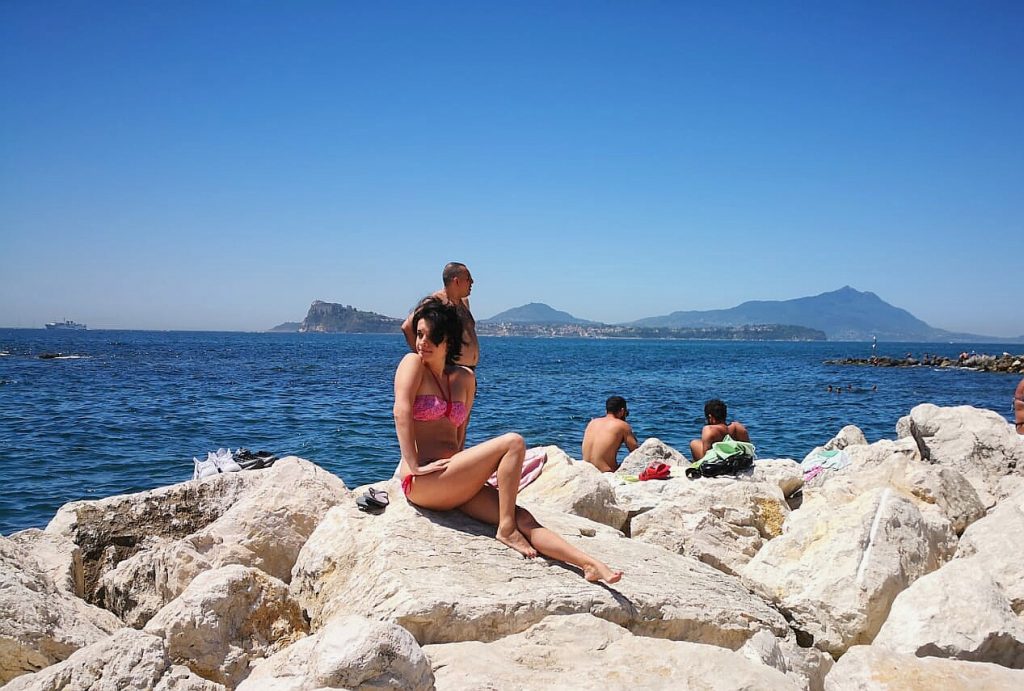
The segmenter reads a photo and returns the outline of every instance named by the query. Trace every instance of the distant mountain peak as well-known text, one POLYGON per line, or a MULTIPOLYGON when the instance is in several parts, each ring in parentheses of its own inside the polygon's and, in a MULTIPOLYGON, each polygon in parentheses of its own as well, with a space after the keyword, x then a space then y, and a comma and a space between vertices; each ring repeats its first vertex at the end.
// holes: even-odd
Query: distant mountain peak
POLYGON ((947 340, 950 333, 936 329, 904 310, 887 303, 874 293, 860 291, 846 284, 841 288, 813 296, 784 300, 749 301, 729 309, 674 312, 668 315, 643 319, 630 323, 635 326, 680 328, 741 326, 748 324, 789 324, 823 330, 830 340, 870 340, 873 335, 881 340, 900 341, 926 341, 947 340))

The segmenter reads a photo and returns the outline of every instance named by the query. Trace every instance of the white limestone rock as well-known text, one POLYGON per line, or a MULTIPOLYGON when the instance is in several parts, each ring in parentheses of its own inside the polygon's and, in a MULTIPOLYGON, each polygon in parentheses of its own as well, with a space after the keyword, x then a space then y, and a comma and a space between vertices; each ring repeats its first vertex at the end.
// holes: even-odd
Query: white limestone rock
POLYGON ((69 690, 112 691, 126 689, 153 689, 157 691, 225 691, 225 687, 197 676, 185 668, 173 664, 161 639, 137 630, 125 628, 112 635, 79 650, 62 662, 35 673, 19 677, 5 686, 5 691, 62 691, 69 690))
POLYGON ((914 438, 920 449, 922 456, 930 462, 948 466, 963 474, 977 489, 983 503, 988 506, 1005 497, 1000 488, 1000 479, 1008 475, 1024 476, 1024 435, 1015 434, 1003 417, 993 411, 975 408, 969 406, 939 407, 929 403, 913 407, 909 415, 900 419, 895 430, 900 438, 914 438))
POLYGON ((464 689, 520 689, 525 690, 571 689, 602 691, 644 689, 685 689, 689 688, 735 690, 802 689, 797 681, 768 666, 750 661, 738 653, 713 646, 648 638, 634 635, 622 627, 588 614, 549 616, 524 631, 490 643, 468 642, 428 645, 425 650, 433 665, 437 691, 464 689))
POLYGON ((792 679, 802 688, 812 691, 823 691, 824 681, 834 662, 831 656, 814 648, 800 648, 792 639, 780 639, 762 630, 750 638, 738 652, 748 659, 775 668, 792 679))
POLYGON ((94 501, 75 501, 62 506, 47 526, 46 532, 66 537, 82 549, 85 583, 85 597, 89 602, 102 603, 104 599, 96 593, 103 573, 137 552, 141 546, 153 545, 154 541, 181 539, 205 527, 221 516, 251 488, 261 483, 267 470, 226 473, 134 494, 119 495, 94 501))
POLYGON ((556 446, 548 446, 545 450, 547 454, 547 461, 540 476, 519 494, 519 503, 529 508, 540 508, 574 514, 609 526, 619 531, 624 527, 627 516, 625 511, 619 507, 613 491, 608 481, 596 467, 587 462, 576 462, 556 446))
POLYGON ((39 564, 33 556, 14 541, 0 536, 0 684, 20 675, 33 672, 66 659, 77 650, 103 638, 125 625, 113 615, 89 604, 54 583, 47 569, 39 564))
POLYGON ((1024 544, 1024 493, 1020 493, 1001 502, 983 518, 971 524, 961 536, 955 558, 970 561, 974 569, 991 577, 998 585, 1007 598, 1014 613, 1019 616, 1024 615, 1024 560, 1021 549, 1024 544))
POLYGON ((912 440, 893 441, 883 440, 866 446, 850 446, 843 451, 851 458, 850 466, 828 477, 825 481, 805 488, 804 498, 818 497, 830 505, 848 502, 874 489, 891 487, 913 500, 921 512, 948 521, 954 533, 959 534, 971 523, 985 514, 985 509, 974 488, 963 475, 951 469, 922 462, 912 440))
POLYGON ((867 440, 861 429, 855 425, 846 425, 838 433, 822 447, 826 450, 842 450, 851 446, 864 445, 868 444, 867 440))
POLYGON ((638 448, 628 454, 615 472, 616 476, 631 475, 639 475, 651 462, 660 462, 672 466, 686 466, 689 462, 684 454, 654 437, 649 437, 638 448))
POLYGON ((658 545, 672 552, 692 556, 728 574, 736 575, 767 541, 781 534, 784 521, 790 510, 782 493, 775 484, 736 481, 730 478, 706 478, 694 481, 673 481, 660 493, 661 501, 653 508, 633 518, 630 528, 634 539, 658 545))
POLYGON ((776 485, 784 496, 788 498, 803 487, 803 472, 799 463, 792 459, 756 459, 750 469, 740 473, 737 477, 757 483, 768 483, 776 485))
POLYGON ((262 471, 246 471, 232 475, 258 474, 260 482, 249 485, 220 516, 195 532, 182 538, 156 538, 138 543, 138 551, 101 575, 96 593, 103 605, 133 626, 141 627, 165 604, 181 593, 194 577, 205 570, 231 564, 251 566, 286 582, 300 548, 327 510, 339 502, 352 500, 341 479, 311 463, 296 457, 287 457, 262 471))
POLYGON ((882 624, 896 595, 919 577, 934 570, 951 557, 955 549, 955 538, 948 522, 938 514, 923 514, 912 500, 889 487, 871 489, 844 502, 832 502, 822 496, 809 497, 802 508, 790 514, 782 535, 768 542, 743 569, 743 577, 754 590, 778 605, 791 618, 795 629, 810 638, 818 648, 839 657, 851 645, 870 642, 882 624))
POLYGON ((233 687, 249 675, 251 661, 270 655, 305 635, 307 627, 299 607, 289 596, 287 585, 255 568, 231 565, 203 573, 196 577, 181 595, 167 605, 150 620, 144 630, 166 641, 168 654, 204 678, 233 687))
POLYGON ((1024 623, 1013 612, 1006 597, 993 579, 969 559, 956 559, 935 572, 921 577, 895 599, 888 617, 875 639, 873 645, 906 654, 993 663, 1012 668, 1024 668, 1024 623))
POLYGON ((293 571, 291 590, 310 617, 314 631, 336 615, 353 614, 397 623, 411 632, 420 644, 469 640, 488 641, 523 630, 549 614, 587 612, 627 627, 636 634, 708 643, 736 649, 758 630, 767 629, 782 637, 790 634, 783 617, 732 579, 694 560, 627 538, 608 527, 568 514, 536 512, 539 521, 585 551, 626 573, 621 581, 611 586, 587 583, 576 569, 540 558, 529 561, 494 539, 494 527, 478 523, 457 512, 432 512, 413 508, 399 495, 382 515, 367 515, 346 504, 330 510, 304 547, 293 571))
POLYGON ((375 621, 355 616, 343 616, 331 620, 315 634, 301 640, 259 663, 247 679, 237 687, 237 691, 307 691, 324 688, 427 691, 434 688, 434 675, 427 657, 409 632, 395 624, 375 621))
POLYGON ((84 571, 81 549, 66 537, 33 528, 10 534, 9 538, 29 553, 57 586, 78 597, 83 597, 85 592, 84 571))
POLYGON ((825 679, 825 691, 902 691, 911 689, 925 691, 1018 691, 1024 687, 1024 671, 1012 670, 997 665, 901 654, 875 646, 862 645, 850 648, 836 664, 825 679))

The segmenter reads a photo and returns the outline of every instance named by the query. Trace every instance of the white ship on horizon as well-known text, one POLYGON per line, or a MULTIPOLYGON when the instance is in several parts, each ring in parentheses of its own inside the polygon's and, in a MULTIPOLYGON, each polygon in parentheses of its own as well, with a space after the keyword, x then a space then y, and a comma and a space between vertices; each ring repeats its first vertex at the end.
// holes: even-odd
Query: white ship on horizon
POLYGON ((45 324, 45 328, 49 330, 87 330, 87 325, 66 319, 62 322, 51 322, 45 324))

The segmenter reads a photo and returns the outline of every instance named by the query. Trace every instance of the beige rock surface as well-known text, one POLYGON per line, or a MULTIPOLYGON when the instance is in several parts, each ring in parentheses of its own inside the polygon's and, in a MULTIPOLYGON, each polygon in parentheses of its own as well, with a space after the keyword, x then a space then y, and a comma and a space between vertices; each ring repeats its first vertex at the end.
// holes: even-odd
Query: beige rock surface
POLYGON ((145 632, 164 639, 169 656, 204 678, 233 687, 247 677, 253 660, 271 655, 305 635, 308 629, 297 604, 290 598, 287 585, 255 568, 231 565, 202 573, 193 580, 183 593, 158 612, 145 627, 145 632))
MULTIPOLYGON (((730 478, 704 478, 699 480, 674 479, 661 483, 658 503, 651 509, 634 517, 630 526, 632 538, 660 546, 675 553, 689 555, 726 573, 736 575, 767 541, 781 534, 784 521, 790 510, 781 491, 775 483, 742 481, 730 478)), ((646 482, 622 491, 635 494, 655 483, 646 482)))
POLYGON ((637 634, 714 644, 735 649, 760 629, 768 629, 780 637, 790 634, 783 617, 732 579, 691 558, 675 555, 658 547, 627 539, 608 527, 571 515, 537 512, 537 519, 578 547, 626 573, 621 581, 611 586, 586 582, 574 568, 541 559, 527 560, 493 539, 494 528, 471 520, 457 512, 420 512, 392 491, 393 500, 384 514, 372 517, 344 504, 331 510, 306 543, 293 570, 292 591, 311 619, 314 631, 335 615, 354 614, 397 623, 410 631, 421 644, 470 640, 489 641, 523 630, 549 614, 587 612, 622 625, 637 634))
MULTIPOLYGON (((258 471, 246 471, 229 475, 257 475, 259 482, 250 483, 234 496, 231 506, 214 520, 185 537, 177 538, 156 532, 155 536, 137 543, 136 552, 100 575, 95 593, 100 603, 134 627, 141 627, 165 604, 181 593, 194 577, 205 570, 229 564, 252 566, 287 582, 300 548, 327 510, 339 502, 351 500, 351 496, 340 479, 315 465, 296 456, 278 460, 271 468, 258 471)), ((191 499, 186 495, 177 501, 186 502, 191 499)))
POLYGON ((971 524, 961 536, 955 559, 969 560, 977 571, 991 577, 998 585, 1007 598, 1015 614, 1024 616, 1024 558, 1021 553, 1024 542, 1024 493, 1019 493, 1002 501, 983 518, 971 524))
POLYGON ((619 467, 615 472, 616 476, 629 475, 637 475, 652 462, 661 462, 671 466, 686 466, 689 462, 687 457, 682 453, 654 437, 650 437, 642 443, 625 457, 619 467))
POLYGON ((750 638, 738 652, 749 660, 767 665, 784 673, 802 688, 811 691, 823 691, 825 678, 834 664, 833 658, 826 653, 813 648, 800 648, 793 639, 780 639, 762 630, 750 638))
POLYGON ((547 454, 547 461, 540 476, 519 494, 519 504, 528 508, 540 508, 574 514, 621 530, 625 526, 627 515, 619 506, 609 482, 597 468, 588 463, 575 461, 556 446, 548 446, 545 450, 547 454))
POLYGON ((873 645, 906 654, 993 663, 1012 668, 1024 668, 1024 623, 1014 614, 1006 597, 996 582, 971 559, 956 559, 933 573, 923 576, 896 597, 887 619, 874 640, 873 645))
POLYGON ((68 691, 72 690, 107 691, 119 691, 129 689, 152 689, 156 691, 224 691, 225 687, 197 676, 185 668, 174 665, 168 656, 163 641, 159 638, 134 629, 125 628, 110 636, 77 651, 66 660, 36 673, 19 677, 4 687, 5 691, 68 691))
POLYGON ((965 476, 977 490, 984 504, 989 507, 1006 495, 1001 492, 1000 480, 1007 475, 1024 476, 1024 435, 1016 435, 1003 417, 994 411, 965 406, 941 407, 926 403, 914 407, 909 414, 898 421, 896 429, 899 438, 912 438, 917 442, 924 460, 953 468, 965 476))
POLYGON ((896 653, 877 646, 853 646, 839 660, 825 680, 825 691, 981 691, 1018 691, 1024 687, 1024 671, 1012 670, 993 664, 959 661, 896 653))
POLYGON ((83 597, 85 588, 84 579, 84 570, 81 549, 66 537, 33 528, 11 534, 9 538, 29 553, 57 586, 78 597, 83 597))
POLYGON ((66 659, 77 650, 101 639, 125 625, 113 615, 89 604, 53 582, 46 568, 40 565, 31 554, 13 540, 0 536, 0 683, 66 659))
POLYGON ((635 636, 624 628, 588 614, 549 616, 524 631, 490 643, 468 642, 428 645, 425 650, 434 667, 437 689, 521 689, 525 690, 574 689, 599 691, 645 689, 709 689, 736 690, 801 689, 799 683, 773 668, 749 660, 737 653, 713 646, 635 636))
POLYGON ((46 528, 46 532, 65 536, 81 548, 84 568, 85 598, 91 602, 100 603, 104 600, 96 594, 102 574, 137 552, 140 546, 153 544, 154 538, 167 540, 183 538, 208 525, 221 516, 252 487, 262 482, 265 471, 246 471, 235 473, 227 473, 138 493, 114 496, 94 501, 71 502, 61 507, 46 528))
POLYGON ((382 690, 386 689, 426 691, 434 688, 434 675, 430 664, 423 651, 409 632, 395 624, 373 621, 358 616, 343 616, 331 620, 315 634, 299 641, 259 663, 249 677, 237 687, 238 691, 308 691, 321 688, 367 689, 382 690))
POLYGON ((803 487, 803 471, 799 463, 791 459, 757 459, 749 470, 742 472, 736 477, 758 483, 768 483, 776 485, 784 496, 788 497, 803 487))
POLYGON ((830 503, 825 496, 810 497, 787 521, 782 535, 766 543, 743 570, 743 575, 754 590, 775 603, 793 619, 795 628, 812 638, 816 646, 838 657, 851 645, 870 642, 886 618, 890 605, 900 591, 950 558, 955 550, 955 538, 947 522, 939 516, 926 516, 917 508, 916 503, 892 488, 875 488, 845 502, 830 503))

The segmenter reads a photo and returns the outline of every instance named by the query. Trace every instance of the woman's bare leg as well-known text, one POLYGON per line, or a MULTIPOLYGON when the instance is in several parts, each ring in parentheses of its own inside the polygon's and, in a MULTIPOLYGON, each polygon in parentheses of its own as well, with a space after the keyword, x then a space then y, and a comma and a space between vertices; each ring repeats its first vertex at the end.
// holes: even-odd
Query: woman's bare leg
MULTIPOLYGON (((544 556, 571 564, 583 570, 585 579, 592 582, 602 580, 610 584, 618 581, 622 576, 622 571, 614 571, 602 562, 570 544, 557 533, 540 525, 528 510, 516 506, 516 524, 519 532, 544 556)), ((500 510, 500 495, 492 487, 486 486, 480 490, 478 494, 458 508, 471 517, 492 524, 496 524, 500 510)))
POLYGON ((478 493, 492 473, 498 472, 499 491, 498 515, 490 522, 497 526, 496 539, 528 557, 536 557, 536 551, 516 528, 515 506, 525 453, 525 442, 520 434, 509 433, 459 452, 451 457, 444 471, 415 477, 409 499, 414 503, 425 508, 437 510, 449 510, 459 507, 478 493))

